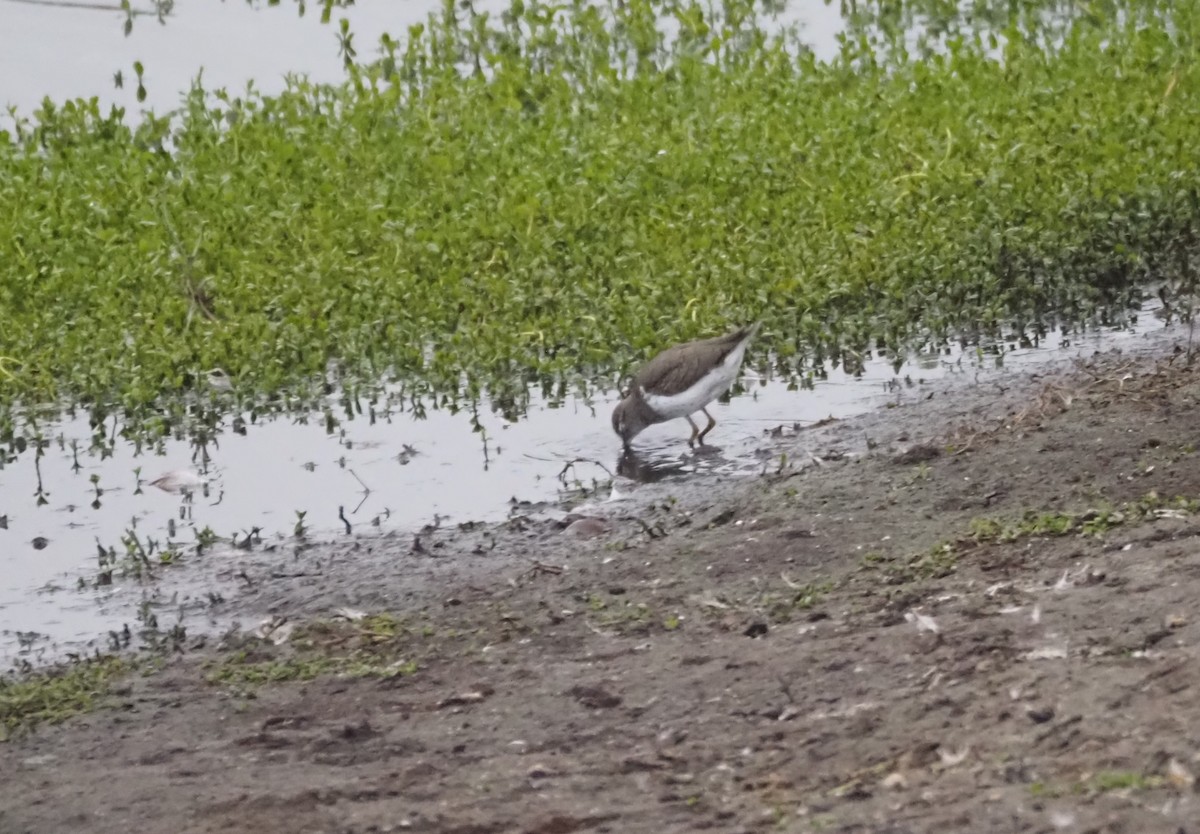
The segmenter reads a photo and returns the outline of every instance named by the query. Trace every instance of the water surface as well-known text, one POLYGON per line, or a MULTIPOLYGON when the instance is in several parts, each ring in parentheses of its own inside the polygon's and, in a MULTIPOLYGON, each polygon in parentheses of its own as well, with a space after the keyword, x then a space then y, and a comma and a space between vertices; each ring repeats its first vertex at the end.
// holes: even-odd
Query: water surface
MULTIPOLYGON (((30 115, 46 95, 56 101, 97 96, 103 107, 116 103, 134 115, 144 108, 161 114, 174 108, 201 70, 206 89, 226 88, 235 93, 252 80, 258 90, 271 94, 283 90, 288 73, 304 74, 317 83, 334 83, 345 77, 335 35, 340 18, 349 20, 359 60, 375 58, 382 33, 401 40, 410 26, 425 21, 430 13, 442 9, 442 0, 360 0, 352 7, 334 11, 331 25, 321 25, 318 4, 310 3, 306 16, 299 17, 293 4, 257 9, 240 0, 178 0, 164 26, 151 17, 138 17, 129 37, 123 36, 124 13, 116 12, 0 0, 0 105, 14 105, 21 114, 30 115), (138 104, 133 62, 144 64, 147 98, 138 104), (114 87, 113 75, 120 70, 126 83, 120 91, 114 87)), ((846 28, 837 4, 802 2, 789 4, 775 19, 776 25, 796 25, 819 57, 832 57, 838 50, 837 35, 846 28)), ((508 7, 507 0, 473 0, 476 11, 497 14, 508 7)))

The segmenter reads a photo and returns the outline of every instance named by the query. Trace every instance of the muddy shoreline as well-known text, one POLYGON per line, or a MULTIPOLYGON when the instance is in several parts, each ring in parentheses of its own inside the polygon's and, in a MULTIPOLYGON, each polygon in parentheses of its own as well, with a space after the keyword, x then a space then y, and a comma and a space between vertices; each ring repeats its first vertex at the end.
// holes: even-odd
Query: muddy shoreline
POLYGON ((0 831, 297 832, 843 831, 847 832, 1186 831, 1199 815, 1193 789, 1200 762, 1197 704, 1200 572, 1196 570, 1200 375, 1185 361, 1186 333, 1164 333, 1078 363, 899 390, 895 407, 764 441, 763 469, 743 477, 641 485, 624 498, 575 509, 606 521, 566 527, 561 519, 520 512, 503 524, 385 534, 246 554, 235 566, 213 567, 212 582, 228 592, 213 614, 242 625, 224 638, 192 636, 97 693, 94 711, 18 733, 0 748, 0 831))

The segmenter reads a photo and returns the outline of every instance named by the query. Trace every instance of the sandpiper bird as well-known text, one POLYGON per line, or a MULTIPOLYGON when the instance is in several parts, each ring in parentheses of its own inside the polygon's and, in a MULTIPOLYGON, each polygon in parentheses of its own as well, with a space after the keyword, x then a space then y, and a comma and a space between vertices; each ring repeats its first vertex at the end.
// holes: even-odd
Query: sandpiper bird
POLYGON ((634 437, 650 425, 685 416, 692 428, 689 446, 699 444, 717 423, 705 407, 726 392, 737 377, 748 343, 758 330, 761 321, 727 335, 675 345, 661 352, 642 367, 634 377, 629 392, 617 405, 612 416, 613 428, 628 449, 634 437), (690 416, 697 411, 703 412, 708 419, 708 425, 701 431, 690 416))

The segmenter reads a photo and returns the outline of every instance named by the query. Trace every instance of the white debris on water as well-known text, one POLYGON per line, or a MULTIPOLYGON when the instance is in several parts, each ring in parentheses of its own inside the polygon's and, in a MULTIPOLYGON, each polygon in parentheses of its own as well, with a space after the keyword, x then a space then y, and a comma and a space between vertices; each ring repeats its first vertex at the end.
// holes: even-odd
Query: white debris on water
POLYGON ((204 486, 209 481, 193 469, 181 469, 166 472, 148 483, 152 486, 169 493, 187 493, 204 486))

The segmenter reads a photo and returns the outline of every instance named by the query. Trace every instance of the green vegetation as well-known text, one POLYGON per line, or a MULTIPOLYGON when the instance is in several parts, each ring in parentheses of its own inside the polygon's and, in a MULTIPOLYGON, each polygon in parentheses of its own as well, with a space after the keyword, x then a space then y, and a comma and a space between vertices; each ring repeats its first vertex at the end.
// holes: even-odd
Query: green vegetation
POLYGON ((14 731, 30 728, 44 722, 57 723, 75 714, 91 710, 107 695, 114 680, 127 674, 132 668, 129 661, 113 656, 102 656, 69 664, 49 671, 28 673, 12 677, 0 676, 0 741, 7 739, 14 731))
POLYGON ((478 15, 448 0, 444 11, 400 41, 385 37, 377 60, 350 64, 345 85, 320 87, 297 78, 278 96, 192 89, 176 113, 132 120, 84 100, 45 105, 0 134, 0 440, 37 435, 37 414, 83 405, 97 424, 115 413, 133 438, 215 432, 227 408, 263 412, 309 408, 334 385, 344 386, 346 414, 379 408, 379 383, 395 380, 394 401, 408 408, 473 406, 487 394, 509 417, 521 414, 531 384, 552 398, 613 383, 635 361, 663 344, 764 318, 753 361, 802 382, 832 357, 852 364, 868 348, 898 351, 920 339, 987 337, 1006 325, 1033 334, 1056 314, 1080 321, 1121 310, 1139 280, 1191 281, 1200 225, 1200 124, 1200 2, 1098 2, 1084 12, 1052 3, 983 4, 969 23, 931 3, 860 4, 835 60, 820 63, 795 33, 772 34, 753 0, 726 0, 716 12, 689 0, 515 2, 504 16, 478 15), (206 383, 215 367, 230 374, 231 394, 206 383), (906 28, 915 20, 929 27, 915 42, 906 28))
POLYGON ((587 595, 586 602, 590 621, 600 628, 622 634, 645 634, 658 626, 667 631, 678 629, 682 623, 674 614, 657 621, 654 610, 647 604, 620 596, 607 598, 597 593, 587 595))
POLYGON ((819 605, 835 585, 829 581, 816 582, 799 585, 785 579, 787 591, 777 592, 773 589, 764 593, 760 604, 772 622, 786 623, 819 605))
POLYGON ((1144 790, 1158 788, 1165 785, 1166 781, 1163 777, 1155 775, 1148 775, 1135 771, 1101 771, 1085 783, 1085 787, 1097 792, 1105 792, 1115 790, 1144 790))
POLYGON ((1200 500, 1184 497, 1164 498, 1151 491, 1137 500, 1114 506, 1107 505, 1079 512, 1027 510, 1019 519, 1012 520, 993 517, 971 518, 968 535, 951 542, 940 542, 925 552, 898 559, 892 559, 874 551, 864 554, 861 567, 868 571, 882 571, 891 583, 900 584, 923 579, 934 579, 950 575, 956 570, 961 556, 982 544, 993 543, 1009 543, 1032 537, 1057 537, 1071 535, 1101 537, 1113 529, 1166 517, 1186 517, 1200 513, 1200 500))
MULTIPOLYGON (((119 7, 126 14, 125 31, 127 36, 132 29, 135 20, 140 17, 155 17, 160 22, 164 22, 172 17, 175 11, 175 0, 149 0, 135 8, 128 0, 124 0, 119 7)), ((321 18, 325 22, 329 22, 334 8, 343 8, 354 5, 354 0, 292 0, 292 4, 300 16, 304 16, 310 4, 319 9, 321 18)), ((246 6, 280 6, 283 0, 246 0, 246 6)))
MULTIPOLYGON (((353 622, 313 621, 297 627, 286 645, 277 647, 256 638, 247 638, 245 647, 223 652, 208 666, 207 677, 210 682, 228 685, 250 686, 288 681, 308 680, 325 675, 356 677, 391 677, 415 674, 419 663, 409 655, 432 637, 453 641, 457 634, 412 630, 388 614, 375 614, 353 622)), ((136 670, 153 671, 155 653, 138 657, 104 655, 63 664, 44 671, 25 671, 0 678, 0 742, 14 733, 44 723, 55 723, 102 706, 114 683, 136 670)), ((156 651, 178 651, 178 646, 163 642, 156 651)))
POLYGON ((926 552, 912 557, 904 564, 886 569, 894 582, 906 582, 924 578, 929 579, 942 578, 955 572, 958 563, 959 551, 954 544, 943 542, 936 545, 926 552))
POLYGON ((1124 503, 1118 508, 1108 506, 1075 513, 1061 511, 1045 512, 1027 511, 1021 519, 1014 521, 985 517, 973 519, 970 523, 971 537, 977 542, 1008 542, 1027 537, 1053 537, 1074 534, 1089 536, 1101 536, 1108 531, 1126 524, 1139 522, 1166 515, 1192 516, 1200 510, 1200 501, 1181 496, 1166 500, 1152 492, 1135 501, 1124 503))
POLYGON ((335 675, 347 677, 391 677, 414 674, 418 668, 413 661, 398 661, 387 665, 344 657, 310 657, 291 655, 279 657, 263 657, 245 652, 235 652, 213 665, 208 674, 208 680, 213 683, 253 686, 274 683, 311 680, 326 675, 335 675))
POLYGON ((1098 794, 1113 791, 1133 792, 1159 789, 1169 786, 1170 782, 1165 776, 1125 770, 1105 770, 1086 776, 1082 779, 1063 785, 1053 785, 1042 782, 1034 782, 1029 785, 1031 795, 1037 798, 1056 798, 1072 795, 1098 794))
POLYGON ((389 614, 375 614, 354 622, 316 621, 299 625, 286 645, 277 648, 251 638, 246 648, 225 652, 208 667, 207 678, 212 683, 246 686, 312 679, 327 675, 351 677, 395 677, 414 674, 418 667, 417 662, 404 654, 415 649, 414 636, 434 637, 434 632, 412 631, 389 614))

